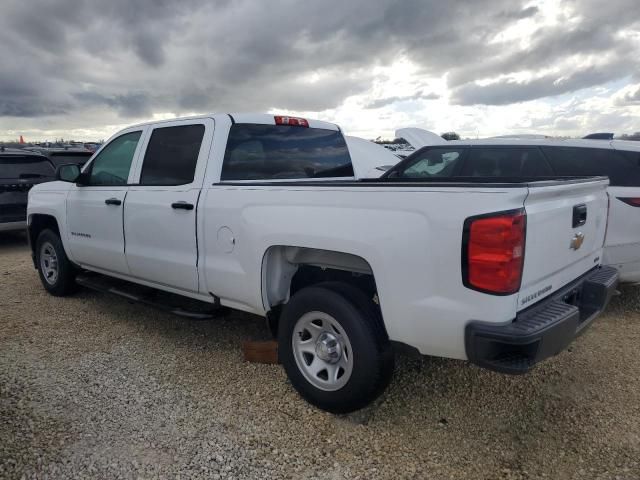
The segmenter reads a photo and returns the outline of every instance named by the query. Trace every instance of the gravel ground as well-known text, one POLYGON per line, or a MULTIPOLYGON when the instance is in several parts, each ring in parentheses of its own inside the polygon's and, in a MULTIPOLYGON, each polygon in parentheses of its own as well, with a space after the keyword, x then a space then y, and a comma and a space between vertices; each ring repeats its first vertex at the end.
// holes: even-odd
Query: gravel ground
POLYGON ((316 410, 297 397, 280 366, 243 363, 240 346, 242 340, 263 338, 264 326, 258 319, 241 313, 210 321, 190 321, 102 294, 85 291, 65 299, 48 296, 41 287, 21 236, 0 235, 0 478, 292 478, 315 479, 438 478, 509 479, 527 478, 640 479, 640 289, 628 288, 570 349, 525 376, 513 377, 487 372, 461 361, 399 357, 395 377, 386 394, 373 407, 349 416, 336 416, 316 410))

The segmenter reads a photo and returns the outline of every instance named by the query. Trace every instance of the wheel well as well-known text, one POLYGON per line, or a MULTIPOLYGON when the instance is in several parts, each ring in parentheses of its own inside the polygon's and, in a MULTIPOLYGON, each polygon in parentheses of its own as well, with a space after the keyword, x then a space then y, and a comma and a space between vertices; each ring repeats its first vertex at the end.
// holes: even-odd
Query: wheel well
POLYGON ((35 244, 40 233, 45 229, 50 229, 54 231, 60 236, 60 231, 55 217, 49 215, 39 214, 35 214, 30 217, 28 231, 29 241, 31 249, 33 255, 35 255, 35 244))
POLYGON ((367 261, 359 256, 342 252, 289 246, 274 246, 266 251, 263 262, 262 287, 263 302, 268 312, 267 316, 270 329, 274 335, 277 330, 277 321, 282 306, 287 303, 290 297, 303 288, 328 281, 337 281, 347 283, 360 289, 373 301, 378 304, 377 289, 374 275, 371 267, 367 261))

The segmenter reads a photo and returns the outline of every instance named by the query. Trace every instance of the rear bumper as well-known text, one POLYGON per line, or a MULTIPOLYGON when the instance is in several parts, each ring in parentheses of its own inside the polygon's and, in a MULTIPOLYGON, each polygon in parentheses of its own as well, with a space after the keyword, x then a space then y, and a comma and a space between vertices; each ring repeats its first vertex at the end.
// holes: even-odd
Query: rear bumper
POLYGON ((466 326, 465 335, 465 346, 468 359, 472 362, 481 367, 505 373, 518 374, 527 372, 537 363, 562 351, 603 311, 616 291, 619 275, 617 269, 604 265, 595 269, 556 292, 549 297, 519 313, 513 322, 505 325, 497 325, 485 322, 473 321, 466 326))

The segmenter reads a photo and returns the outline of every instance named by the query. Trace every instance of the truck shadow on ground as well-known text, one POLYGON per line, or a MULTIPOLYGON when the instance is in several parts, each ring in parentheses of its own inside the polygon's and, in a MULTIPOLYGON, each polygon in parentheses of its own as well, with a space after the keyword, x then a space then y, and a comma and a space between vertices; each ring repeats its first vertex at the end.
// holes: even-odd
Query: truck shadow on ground
MULTIPOLYGON (((357 424, 365 424, 375 421, 380 412, 387 414, 394 410, 396 420, 404 418, 410 423, 427 415, 440 427, 459 421, 473 412, 481 416, 494 415, 506 418, 538 417, 544 414, 546 404, 562 398, 575 396, 572 391, 584 392, 580 385, 592 381, 591 388, 595 388, 616 372, 594 354, 593 344, 597 342, 596 334, 588 333, 580 338, 566 351, 535 368, 531 373, 521 376, 511 376, 483 370, 464 361, 429 357, 415 357, 398 351, 394 377, 386 393, 368 409, 342 418, 357 424)), ((207 355, 223 355, 235 362, 235 368, 243 369, 250 365, 242 359, 241 345, 244 340, 270 340, 264 318, 238 312, 230 312, 210 320, 189 320, 102 293, 83 291, 77 295, 99 310, 108 312, 115 321, 128 323, 160 336, 174 348, 182 351, 182 356, 195 355, 201 360, 207 355)), ((624 295, 613 300, 610 310, 615 313, 622 309, 626 303, 637 301, 640 289, 626 289, 624 295)), ((598 321, 605 324, 615 322, 615 315, 605 315, 598 321)), ((282 369, 278 366, 260 365, 258 371, 282 369)))
POLYGON ((27 244, 27 237, 25 232, 0 232, 0 255, 4 249, 8 249, 15 250, 24 248, 27 244))

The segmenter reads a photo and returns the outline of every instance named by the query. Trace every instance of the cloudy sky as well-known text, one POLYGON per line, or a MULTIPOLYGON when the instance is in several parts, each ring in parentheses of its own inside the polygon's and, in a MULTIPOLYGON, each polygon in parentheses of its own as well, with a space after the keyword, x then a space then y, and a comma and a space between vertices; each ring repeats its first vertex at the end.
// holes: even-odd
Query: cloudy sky
POLYGON ((551 0, 543 1, 493 0, 448 1, 436 0, 326 0, 320 1, 262 0, 2 0, 0 15, 0 139, 12 139, 21 134, 28 140, 61 137, 88 140, 106 138, 123 126, 145 120, 209 112, 256 111, 291 113, 338 122, 351 135, 392 138, 396 127, 416 126, 440 132, 453 130, 470 137, 522 132, 577 135, 595 131, 632 132, 640 130, 640 0, 551 0))

